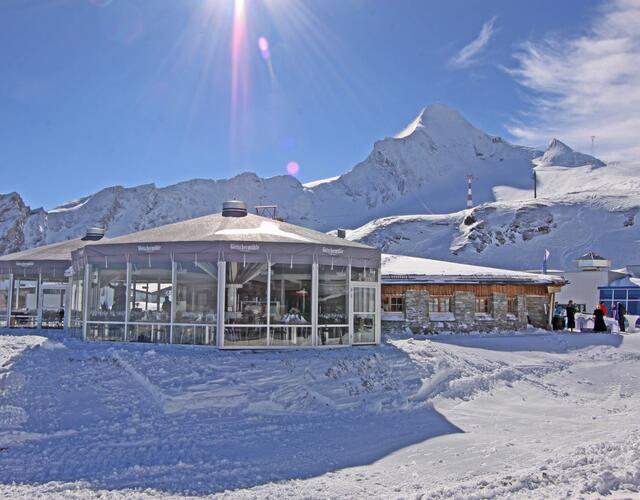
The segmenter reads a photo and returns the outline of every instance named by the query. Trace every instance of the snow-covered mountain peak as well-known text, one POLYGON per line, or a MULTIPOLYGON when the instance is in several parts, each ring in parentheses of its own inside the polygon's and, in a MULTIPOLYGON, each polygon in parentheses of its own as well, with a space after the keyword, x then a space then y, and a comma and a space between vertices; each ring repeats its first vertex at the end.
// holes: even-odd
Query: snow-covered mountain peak
MULTIPOLYGON (((32 210, 16 193, 0 196, 0 254, 81 236, 89 226, 103 226, 108 236, 116 236, 219 211, 223 201, 232 198, 242 199, 250 206, 276 204, 279 215, 292 223, 326 231, 338 227, 358 227, 372 220, 389 216, 429 217, 428 224, 438 231, 455 219, 457 227, 465 217, 462 213, 467 201, 467 174, 473 174, 473 200, 476 205, 498 201, 522 202, 531 198, 531 168, 543 159, 551 165, 537 170, 538 196, 565 202, 569 197, 578 205, 586 197, 576 191, 593 192, 610 185, 607 209, 624 212, 624 227, 633 227, 638 204, 634 201, 640 189, 636 165, 601 169, 602 162, 590 156, 578 153, 555 139, 546 152, 512 144, 477 128, 456 111, 444 104, 433 104, 424 108, 400 135, 376 141, 369 156, 342 176, 303 184, 293 176, 260 177, 253 172, 244 172, 227 179, 194 179, 160 187, 150 184, 132 187, 112 186, 49 210, 32 210), (575 169, 564 166, 586 165, 575 169)), ((476 238, 491 241, 490 237, 473 225, 464 227, 459 243, 449 241, 446 249, 475 248, 479 259, 494 264, 484 251, 476 238)), ((532 212, 540 213, 544 223, 524 231, 523 237, 541 233, 547 227, 548 209, 536 206, 523 211, 516 209, 515 226, 523 226, 520 219, 532 212)), ((487 211, 477 214, 478 225, 489 225, 487 211)), ((394 226, 408 223, 404 218, 396 218, 394 226)), ((431 248, 435 243, 431 240, 425 243, 425 249, 431 248)), ((494 240, 501 244, 502 236, 498 235, 494 240)))
POLYGON ((399 133, 393 138, 400 139, 408 137, 419 131, 427 134, 431 136, 435 139, 445 139, 454 136, 464 136, 474 132, 479 132, 479 130, 472 126, 462 115, 452 108, 444 104, 437 103, 426 106, 411 123, 410 123, 399 133))
POLYGON ((605 166, 604 162, 592 156, 577 152, 558 139, 554 138, 550 143, 543 156, 535 161, 540 166, 560 166, 569 167, 594 166, 598 167, 605 166))

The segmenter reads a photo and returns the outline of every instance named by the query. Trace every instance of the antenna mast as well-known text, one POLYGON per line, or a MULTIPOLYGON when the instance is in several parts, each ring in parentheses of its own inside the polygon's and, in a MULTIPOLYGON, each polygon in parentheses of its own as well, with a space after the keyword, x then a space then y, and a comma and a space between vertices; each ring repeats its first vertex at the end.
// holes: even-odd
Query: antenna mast
POLYGON ((469 209, 473 208, 472 186, 473 175, 469 174, 467 176, 467 198, 466 205, 467 209, 469 209))

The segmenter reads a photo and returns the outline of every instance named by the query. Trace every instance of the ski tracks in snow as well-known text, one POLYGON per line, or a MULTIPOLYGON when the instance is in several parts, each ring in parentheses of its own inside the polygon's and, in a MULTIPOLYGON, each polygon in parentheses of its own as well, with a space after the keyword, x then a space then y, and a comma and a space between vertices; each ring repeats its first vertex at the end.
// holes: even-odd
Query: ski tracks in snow
POLYGON ((635 492, 640 485, 638 468, 640 391, 640 336, 542 334, 396 337, 377 347, 315 351, 221 352, 210 349, 170 346, 83 343, 76 341, 53 342, 41 336, 0 335, 0 494, 19 497, 42 495, 68 497, 76 492, 80 498, 104 495, 135 499, 210 494, 233 498, 282 497, 488 498, 494 496, 535 497, 635 492))

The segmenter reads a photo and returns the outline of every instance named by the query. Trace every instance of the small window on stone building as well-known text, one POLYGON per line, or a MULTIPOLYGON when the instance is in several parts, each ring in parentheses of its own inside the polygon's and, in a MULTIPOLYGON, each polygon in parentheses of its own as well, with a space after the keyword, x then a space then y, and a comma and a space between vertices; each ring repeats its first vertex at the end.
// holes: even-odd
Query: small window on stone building
POLYGON ((430 313, 439 312, 451 312, 452 298, 451 296, 429 296, 428 304, 430 313))
POLYGON ((475 310, 476 313, 486 313, 486 314, 490 313, 490 301, 489 297, 476 297, 475 301, 476 305, 476 309, 475 310))
POLYGON ((388 312, 404 312, 404 295, 383 295, 383 311, 388 312))
POLYGON ((508 297, 507 300, 507 313, 510 314, 517 315, 518 313, 517 301, 517 297, 508 297))

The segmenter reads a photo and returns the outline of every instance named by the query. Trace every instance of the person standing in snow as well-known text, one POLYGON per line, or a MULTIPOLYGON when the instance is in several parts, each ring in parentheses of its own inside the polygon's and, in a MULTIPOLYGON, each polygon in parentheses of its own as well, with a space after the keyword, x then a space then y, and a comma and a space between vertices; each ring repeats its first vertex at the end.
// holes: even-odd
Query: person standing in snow
POLYGON ((569 300, 568 304, 566 308, 567 322, 567 327, 572 333, 576 326, 575 318, 576 310, 572 300, 569 300))
POLYGON ((616 318, 618 322, 619 326, 620 332, 625 332, 625 323, 626 309, 624 304, 620 302, 618 302, 616 308, 616 318))
POLYGON ((607 328, 604 319, 604 313, 601 306, 604 304, 600 304, 593 312, 594 320, 594 325, 593 332, 606 332, 607 328))
POLYGON ((608 312, 608 308, 606 306, 604 302, 600 302, 599 306, 599 309, 601 309, 604 316, 607 316, 608 312))

